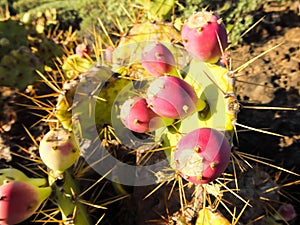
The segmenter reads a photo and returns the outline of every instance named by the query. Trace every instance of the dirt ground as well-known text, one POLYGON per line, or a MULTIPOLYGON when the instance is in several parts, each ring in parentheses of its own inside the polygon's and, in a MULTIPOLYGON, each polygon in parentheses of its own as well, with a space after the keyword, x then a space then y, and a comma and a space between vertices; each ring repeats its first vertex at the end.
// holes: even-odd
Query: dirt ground
MULTIPOLYGON (((271 8, 265 11, 257 13, 256 17, 266 16, 262 22, 247 35, 243 44, 232 49, 230 53, 233 61, 232 68, 236 69, 241 65, 275 46, 280 45, 248 66, 237 74, 236 84, 237 90, 237 96, 241 104, 241 109, 238 115, 238 123, 282 135, 278 136, 247 130, 238 126, 238 142, 236 142, 237 150, 272 159, 274 164, 279 165, 295 172, 300 173, 300 95, 300 20, 299 7, 293 6, 293 8, 271 8), (264 106, 273 108, 264 108, 264 106)), ((1 118, 0 154, 3 164, 11 157, 10 152, 18 149, 18 145, 25 147, 30 147, 32 142, 24 133, 23 125, 29 127, 41 118, 33 116, 21 106, 11 105, 15 100, 15 95, 6 89, 2 89, 5 103, 4 114, 1 118)), ((295 185, 284 189, 285 192, 300 200, 299 186, 295 185)), ((145 204, 139 209, 141 218, 145 220, 145 204)), ((292 199, 298 214, 300 214, 300 203, 292 199)), ((42 133, 43 126, 36 126, 30 130, 42 133)), ((287 181, 298 178, 284 173, 280 176, 286 177, 287 181)), ((291 224, 300 224, 299 218, 291 224)), ((30 149, 34 152, 34 147, 30 149)))
POLYGON ((231 52, 233 60, 233 69, 252 59, 262 53, 278 45, 280 45, 255 61, 237 74, 237 96, 241 104, 241 110, 238 116, 238 121, 243 124, 257 128, 267 128, 271 131, 286 136, 280 138, 260 133, 251 132, 251 138, 245 133, 241 132, 239 136, 240 146, 250 153, 258 153, 259 155, 272 158, 277 162, 285 161, 284 164, 290 168, 295 167, 295 171, 299 171, 300 160, 298 160, 300 152, 299 144, 300 120, 300 114, 299 110, 300 100, 300 26, 300 16, 294 11, 285 10, 277 12, 268 12, 266 18, 276 18, 276 20, 263 22, 250 33, 243 45, 238 47, 231 52), (282 107, 283 109, 277 110, 258 109, 254 106, 282 107), (283 110, 288 107, 290 110, 283 110))
MULTIPOLYGON (((257 60, 237 74, 237 95, 241 105, 241 109, 238 115, 238 120, 241 124, 270 131, 285 136, 281 137, 261 133, 254 131, 247 131, 240 127, 238 150, 271 159, 274 163, 299 173, 300 171, 300 113, 299 109, 300 103, 300 15, 296 8, 289 8, 282 10, 270 9, 265 12, 258 13, 258 16, 265 15, 263 22, 250 32, 246 39, 246 42, 232 51, 231 55, 233 59, 233 70, 239 66, 275 46, 280 45, 257 60), (273 107, 291 108, 289 110, 283 110, 259 108, 264 106, 273 107)), ((288 193, 299 199, 300 194, 298 185, 285 189, 288 193)), ((298 214, 300 213, 300 204, 294 201, 298 214)), ((292 224, 299 224, 299 219, 292 224)))

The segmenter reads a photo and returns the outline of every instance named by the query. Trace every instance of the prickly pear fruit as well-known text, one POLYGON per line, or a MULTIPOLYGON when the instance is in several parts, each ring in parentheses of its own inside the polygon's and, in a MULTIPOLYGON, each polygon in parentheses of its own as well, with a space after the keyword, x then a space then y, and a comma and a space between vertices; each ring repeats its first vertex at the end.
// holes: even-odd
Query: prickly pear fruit
POLYGON ((51 130, 46 134, 45 134, 41 141, 39 146, 39 150, 40 156, 45 165, 49 168, 59 173, 63 172, 74 164, 79 157, 80 154, 79 147, 77 146, 75 138, 72 132, 61 128, 57 129, 51 130))
POLYGON ((203 11, 192 14, 185 22, 182 28, 181 34, 183 43, 187 51, 196 58, 197 58, 205 62, 216 63, 229 43, 227 43, 228 39, 227 34, 225 26, 220 18, 216 15, 211 12, 203 11))
MULTIPOLYGON (((297 215, 295 209, 293 205, 289 204, 284 204, 279 207, 278 212, 282 218, 278 218, 281 219, 283 218, 286 221, 290 221, 296 218, 297 215)), ((275 218, 280 216, 277 215, 273 216, 275 217, 275 218)))
POLYGON ((1 225, 11 225, 19 223, 29 218, 38 208, 41 204, 43 202, 50 196, 51 192, 51 187, 45 187, 39 188, 35 186, 29 184, 25 182, 15 181, 4 184, 0 186, 0 217, 1 225))
POLYGON ((211 210, 207 208, 204 208, 199 211, 197 220, 196 221, 196 225, 231 225, 231 223, 222 215, 218 212, 214 212, 211 210))
POLYGON ((231 150, 229 141, 224 134, 214 129, 210 128, 198 128, 188 133, 179 140, 176 150, 174 154, 175 161, 176 167, 180 172, 182 177, 192 183, 197 184, 209 183, 221 175, 224 171, 228 165, 230 160, 230 154, 231 150))
POLYGON ((197 95, 192 86, 191 87, 188 83, 181 79, 173 76, 161 76, 152 81, 149 86, 147 90, 147 102, 151 108, 155 113, 159 115, 167 118, 180 119, 185 117, 196 111, 197 104, 198 100, 197 95))
POLYGON ((157 42, 154 42, 147 45, 142 53, 141 58, 141 62, 143 66, 148 72, 154 76, 161 76, 171 72, 174 69, 175 65, 175 59, 172 53, 166 46, 161 43, 157 42))
POLYGON ((172 43, 179 43, 181 40, 181 36, 179 31, 174 28, 173 24, 158 22, 146 22, 136 24, 132 27, 127 35, 122 37, 118 45, 114 50, 112 60, 112 67, 113 71, 118 71, 120 67, 131 65, 134 63, 140 63, 142 53, 146 45, 149 44, 149 41, 158 41, 163 44, 173 53, 174 57, 177 61, 177 65, 186 65, 190 58, 183 47, 178 48, 178 45, 172 43))
POLYGON ((104 51, 104 62, 108 64, 111 64, 113 59, 113 54, 114 48, 112 46, 108 46, 104 51))
POLYGON ((84 57, 89 56, 91 55, 91 48, 89 47, 90 46, 84 43, 82 43, 77 45, 75 50, 76 54, 82 58, 86 58, 84 57))
POLYGON ((0 169, 0 185, 11 182, 18 181, 26 182, 27 183, 37 187, 45 185, 47 182, 48 181, 44 178, 30 178, 26 176, 23 172, 17 169, 13 168, 2 168, 4 169, 0 169))
POLYGON ((147 104, 146 99, 137 96, 127 100, 122 104, 120 112, 120 116, 121 120, 127 128, 133 131, 141 133, 149 132, 155 130, 163 125, 162 121, 159 116, 150 109, 147 104))

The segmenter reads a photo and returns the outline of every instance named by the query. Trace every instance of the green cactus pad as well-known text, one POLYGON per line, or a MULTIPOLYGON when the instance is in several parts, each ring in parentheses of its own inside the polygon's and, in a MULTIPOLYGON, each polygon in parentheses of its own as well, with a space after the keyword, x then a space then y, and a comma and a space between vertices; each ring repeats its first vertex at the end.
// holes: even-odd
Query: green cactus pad
POLYGON ((70 80, 65 82, 63 86, 63 92, 58 96, 57 101, 55 108, 55 115, 65 129, 70 130, 72 130, 72 110, 73 100, 74 94, 78 85, 79 80, 77 79, 75 80, 70 80))
POLYGON ((184 133, 190 132, 192 130, 201 127, 210 127, 222 131, 226 131, 230 133, 233 131, 233 125, 232 123, 236 115, 236 111, 229 109, 231 101, 235 99, 234 91, 233 86, 231 82, 233 81, 229 76, 229 71, 223 67, 213 64, 208 64, 198 60, 194 59, 190 63, 185 80, 192 85, 198 94, 198 97, 207 102, 209 106, 208 114, 203 117, 197 113, 186 119, 182 122, 181 131, 184 133), (198 123, 194 122, 198 121, 198 123))
POLYGON ((232 143, 233 132, 234 134, 234 128, 233 124, 236 118, 238 110, 237 106, 235 105, 237 102, 234 93, 233 80, 230 76, 230 72, 226 69, 217 65, 205 63, 199 60, 193 59, 190 64, 187 70, 187 74, 185 80, 195 88, 199 98, 207 102, 208 104, 207 112, 202 116, 201 112, 197 112, 186 118, 180 121, 176 128, 171 130, 165 129, 156 130, 157 141, 163 136, 163 146, 169 146, 170 148, 165 151, 172 167, 174 168, 174 160, 172 147, 176 146, 181 137, 185 134, 202 127, 210 127, 224 132, 232 143))
POLYGON ((63 54, 63 50, 61 46, 53 41, 53 40, 46 38, 37 38, 34 43, 34 44, 37 48, 37 52, 35 52, 35 55, 39 57, 44 64, 49 66, 54 67, 54 62, 53 62, 56 57, 61 57, 63 54))
MULTIPOLYGON (((113 65, 112 67, 113 71, 117 71, 121 68, 129 65, 140 64, 141 60, 141 54, 142 52, 149 42, 158 41, 166 45, 173 54, 177 61, 186 60, 185 58, 181 59, 184 56, 188 55, 183 53, 186 51, 175 44, 181 41, 181 37, 180 33, 172 24, 153 22, 144 22, 146 23, 135 24, 126 36, 122 37, 117 48, 113 52, 113 65)), ((178 64, 183 64, 179 62, 178 64)))
POLYGON ((75 54, 67 57, 62 66, 62 68, 67 79, 73 79, 79 75, 80 74, 85 72, 90 69, 93 65, 94 63, 89 60, 85 58, 83 58, 76 54, 75 54))
POLYGON ((17 50, 13 50, 8 54, 2 57, 0 64, 0 84, 4 86, 17 87, 15 88, 24 89, 28 85, 33 83, 39 79, 39 77, 36 72, 36 70, 43 72, 44 68, 43 65, 37 57, 26 47, 22 47, 17 50))
MULTIPOLYGON (((96 124, 102 125, 106 123, 111 124, 112 110, 116 103, 115 101, 122 101, 122 99, 117 97, 119 94, 126 86, 131 84, 131 81, 125 78, 119 77, 116 78, 112 77, 107 81, 107 83, 101 90, 98 97, 105 100, 106 101, 100 101, 99 104, 96 104, 95 113, 95 120, 96 124)), ((128 96, 124 97, 127 98, 128 96)))
POLYGON ((174 0, 155 0, 151 1, 147 0, 137 0, 136 2, 144 7, 146 11, 147 11, 149 15, 148 15, 150 19, 165 19, 170 16, 170 14, 173 8, 174 8, 175 2, 174 0))
POLYGON ((28 45, 28 41, 27 36, 28 35, 27 31, 25 27, 22 23, 16 20, 12 20, 8 20, 0 21, 0 59, 5 55, 10 53, 13 50, 18 48, 22 46, 26 46, 28 45))
POLYGON ((102 67, 93 67, 89 70, 81 75, 77 79, 66 82, 64 86, 64 92, 59 96, 55 112, 56 112, 56 116, 62 124, 65 129, 72 130, 79 133, 83 132, 88 133, 88 130, 96 126, 102 127, 107 124, 111 124, 111 117, 112 109, 117 96, 122 89, 129 84, 131 84, 131 80, 120 77, 114 77, 113 73, 110 69, 102 67))

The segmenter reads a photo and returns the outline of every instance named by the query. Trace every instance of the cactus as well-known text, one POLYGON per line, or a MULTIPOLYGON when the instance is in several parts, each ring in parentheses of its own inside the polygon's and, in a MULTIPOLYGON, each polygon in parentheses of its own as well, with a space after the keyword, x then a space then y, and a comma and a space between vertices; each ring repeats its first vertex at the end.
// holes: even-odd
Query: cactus
POLYGON ((0 59, 5 55, 10 53, 13 50, 19 47, 24 46, 28 46, 28 41, 27 37, 28 33, 25 27, 21 22, 17 20, 8 19, 6 20, 0 21, 0 59))
MULTIPOLYGON (((204 17, 208 17, 209 22, 204 24, 202 36, 192 37, 185 33, 190 20, 183 26, 181 34, 172 24, 160 20, 166 18, 174 5, 174 1, 137 1, 145 4, 149 18, 158 20, 134 24, 130 30, 115 44, 105 43, 106 49, 100 49, 104 54, 106 67, 97 65, 90 56, 88 49, 76 49, 76 54, 64 58, 62 68, 62 90, 58 95, 54 114, 58 120, 56 126, 64 133, 58 143, 49 141, 46 133, 40 144, 40 155, 49 172, 49 182, 54 190, 55 199, 64 221, 68 221, 73 224, 91 224, 89 216, 81 200, 80 191, 70 168, 79 157, 79 152, 72 137, 71 143, 66 134, 74 133, 80 139, 89 139, 87 151, 96 146, 93 151, 98 152, 97 140, 101 140, 101 147, 108 146, 109 154, 119 153, 119 149, 112 146, 110 140, 115 139, 121 148, 139 145, 134 138, 125 141, 133 143, 129 146, 122 142, 127 136, 123 134, 129 130, 138 137, 149 138, 151 145, 143 141, 139 149, 135 149, 138 164, 142 153, 149 154, 164 149, 170 164, 165 169, 173 172, 166 179, 169 184, 174 178, 179 184, 179 191, 182 211, 186 210, 186 198, 182 197, 187 181, 190 187, 203 190, 203 197, 214 194, 213 198, 201 199, 192 194, 195 207, 193 220, 197 224, 230 224, 216 209, 204 208, 207 203, 216 206, 222 199, 223 192, 217 189, 220 182, 225 187, 232 177, 228 179, 218 179, 229 164, 234 131, 239 105, 235 95, 234 77, 224 53, 227 43, 227 35, 224 26, 214 14, 203 12, 204 17), (108 137, 101 132, 112 124, 116 136, 108 137), (209 49, 202 49, 198 45, 206 40, 209 44, 209 49), (94 129, 98 132, 96 136, 89 135, 89 131, 94 129), (196 53, 191 45, 195 39, 196 53), (153 119, 159 123, 152 125, 153 119), (207 27, 214 28, 207 32, 207 27), (158 5, 163 2, 171 4, 158 5)), ((199 14, 195 13, 194 21, 199 29, 199 14)), ((189 224, 183 216, 178 223, 189 224)), ((157 177, 162 171, 153 172, 157 177)), ((124 191, 119 183, 117 189, 124 191)), ((96 163, 104 159, 98 157, 96 163)), ((122 150, 122 156, 128 152, 122 150)), ((55 140, 61 135, 54 135, 55 140)))
POLYGON ((90 217, 84 204, 80 200, 79 196, 80 192, 79 186, 75 179, 70 173, 67 169, 64 173, 58 176, 53 172, 50 173, 49 177, 49 183, 54 190, 54 192, 56 199, 55 199, 60 211, 62 219, 65 224, 70 223, 76 225, 92 225, 90 217))
POLYGON ((56 57, 62 55, 62 48, 48 38, 37 34, 37 33, 30 33, 31 26, 26 25, 19 20, 10 18, 0 21, 0 61, 0 77, 1 85, 19 88, 19 89, 23 89, 39 80, 39 76, 37 75, 36 71, 43 73, 45 65, 52 66, 54 65, 53 60, 56 57))
POLYGON ((53 189, 56 197, 56 202, 59 208, 64 221, 70 221, 70 215, 72 220, 72 224, 88 225, 91 224, 85 207, 78 199, 74 200, 75 196, 79 195, 80 190, 75 180, 68 170, 79 159, 80 153, 76 140, 72 132, 59 127, 58 129, 51 130, 46 134, 45 134, 40 142, 39 149, 40 156, 45 165, 48 167, 49 173, 48 180, 50 185, 53 189), (74 214, 76 209, 76 214, 74 214))
POLYGON ((0 62, 0 80, 1 85, 15 87, 22 89, 26 88, 26 86, 35 82, 39 79, 39 77, 35 70, 43 72, 44 68, 42 63, 37 56, 36 56, 26 47, 22 47, 17 50, 12 50, 10 53, 3 56, 0 62), (10 68, 14 68, 13 70, 10 68))
POLYGON ((175 1, 173 0, 156 0, 152 1, 144 0, 137 0, 136 2, 144 8, 148 14, 148 18, 151 19, 155 19, 159 20, 166 19, 170 16, 171 12, 175 5, 175 1))
MULTIPOLYGON (((112 71, 104 67, 92 67, 77 78, 64 83, 63 87, 63 91, 58 98, 55 110, 55 115, 62 124, 65 129, 72 130, 73 121, 81 120, 80 117, 90 115, 85 120, 80 129, 85 130, 96 124, 102 127, 107 124, 111 124, 112 109, 117 97, 123 88, 130 84, 130 80, 119 77, 114 77, 112 71), (94 111, 90 112, 92 100, 86 101, 88 96, 92 97, 97 91, 99 95, 95 105, 94 111), (86 94, 76 96, 76 99, 73 99, 76 91, 79 93, 84 93, 86 94)), ((119 101, 123 101, 120 98, 119 101)))

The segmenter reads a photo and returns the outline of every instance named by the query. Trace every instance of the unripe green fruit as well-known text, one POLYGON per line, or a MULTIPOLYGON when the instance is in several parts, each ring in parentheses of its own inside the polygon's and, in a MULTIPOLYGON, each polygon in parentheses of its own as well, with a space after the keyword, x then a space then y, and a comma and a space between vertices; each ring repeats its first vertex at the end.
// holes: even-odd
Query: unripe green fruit
POLYGON ((63 172, 70 167, 76 162, 80 155, 79 147, 77 146, 75 138, 72 132, 68 131, 64 129, 60 128, 61 129, 50 130, 43 138, 40 143, 39 150, 40 156, 45 165, 49 168, 55 171, 59 172, 63 172))

